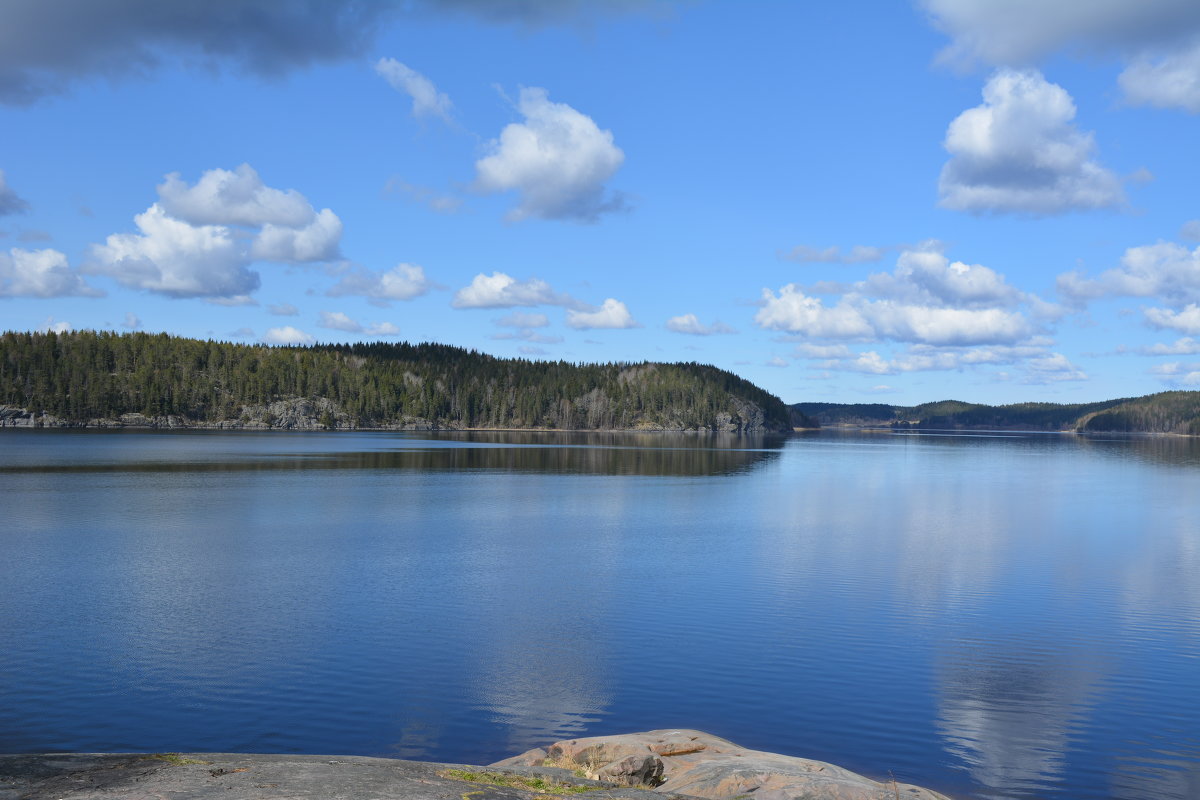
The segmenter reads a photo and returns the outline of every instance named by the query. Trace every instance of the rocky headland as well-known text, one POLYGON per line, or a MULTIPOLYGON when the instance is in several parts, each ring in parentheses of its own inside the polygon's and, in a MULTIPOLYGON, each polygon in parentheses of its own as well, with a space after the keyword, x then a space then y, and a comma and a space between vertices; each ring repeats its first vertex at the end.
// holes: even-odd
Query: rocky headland
POLYGON ((674 729, 561 741, 485 767, 350 756, 274 755, 198 753, 182 754, 58 754, 0 755, 0 800, 150 800, 209 800, 216 798, 259 800, 540 800, 585 794, 596 800, 660 800, 664 798, 732 800, 949 800, 938 792, 890 780, 879 782, 825 762, 747 749, 702 731, 674 729))

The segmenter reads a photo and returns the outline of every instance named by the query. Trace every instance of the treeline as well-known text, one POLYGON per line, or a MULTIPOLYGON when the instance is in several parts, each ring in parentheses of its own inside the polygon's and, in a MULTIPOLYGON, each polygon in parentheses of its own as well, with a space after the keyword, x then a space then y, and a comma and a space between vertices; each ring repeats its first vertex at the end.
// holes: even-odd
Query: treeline
POLYGON ((792 406, 795 411, 811 415, 825 425, 871 426, 896 428, 1033 430, 1038 431, 1093 431, 1200 434, 1200 391, 1169 391, 1137 398, 1124 398, 1085 404, 1023 403, 997 406, 950 401, 943 401, 915 406, 896 406, 881 404, 800 403, 792 406))
POLYGON ((12 332, 0 334, 0 404, 83 423, 137 413, 153 419, 174 415, 199 425, 239 420, 250 406, 262 406, 291 398, 324 399, 335 405, 340 426, 377 427, 419 421, 450 428, 664 429, 790 431, 792 413, 778 398, 729 372, 698 363, 584 364, 497 358, 462 348, 437 344, 382 343, 275 347, 198 340, 159 334, 81 331, 61 334, 12 332))

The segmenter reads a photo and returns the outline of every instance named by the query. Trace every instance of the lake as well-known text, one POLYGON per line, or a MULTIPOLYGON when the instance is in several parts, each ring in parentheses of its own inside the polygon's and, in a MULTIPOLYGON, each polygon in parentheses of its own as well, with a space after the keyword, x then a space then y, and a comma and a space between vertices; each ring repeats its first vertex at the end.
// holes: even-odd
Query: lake
POLYGON ((750 747, 831 761, 864 774, 925 785, 959 798, 1200 798, 1200 442, 1176 437, 1085 438, 1067 435, 820 434, 753 439, 658 435, 55 431, 0 431, 0 751, 228 751, 349 754, 485 763, 561 738, 669 727, 700 728, 750 747))

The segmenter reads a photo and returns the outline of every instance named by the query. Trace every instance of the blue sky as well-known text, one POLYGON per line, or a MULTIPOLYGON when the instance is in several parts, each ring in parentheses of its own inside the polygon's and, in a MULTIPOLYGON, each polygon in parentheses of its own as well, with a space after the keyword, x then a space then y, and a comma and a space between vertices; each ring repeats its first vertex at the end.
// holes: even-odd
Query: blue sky
POLYGON ((1200 9, 1194 0, 924 0, 912 3, 584 2, 448 0, 389 4, 90 0, 12 0, 0 13, 0 328, 140 330, 243 342, 440 341, 503 356, 590 361, 701 361, 734 371, 791 402, 1084 401, 1200 386, 1200 9))

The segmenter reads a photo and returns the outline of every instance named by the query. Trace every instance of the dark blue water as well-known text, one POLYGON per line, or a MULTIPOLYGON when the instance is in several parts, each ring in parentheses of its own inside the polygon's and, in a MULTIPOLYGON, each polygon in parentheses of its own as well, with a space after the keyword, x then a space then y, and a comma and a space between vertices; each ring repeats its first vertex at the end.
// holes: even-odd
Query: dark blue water
POLYGON ((832 761, 864 773, 924 784, 961 798, 1200 798, 1200 444, 1181 438, 1084 439, 1067 436, 821 435, 757 440, 648 436, 57 432, 0 431, 0 751, 232 751, 360 754, 485 763, 558 738, 666 727, 698 727, 752 747, 832 761))

